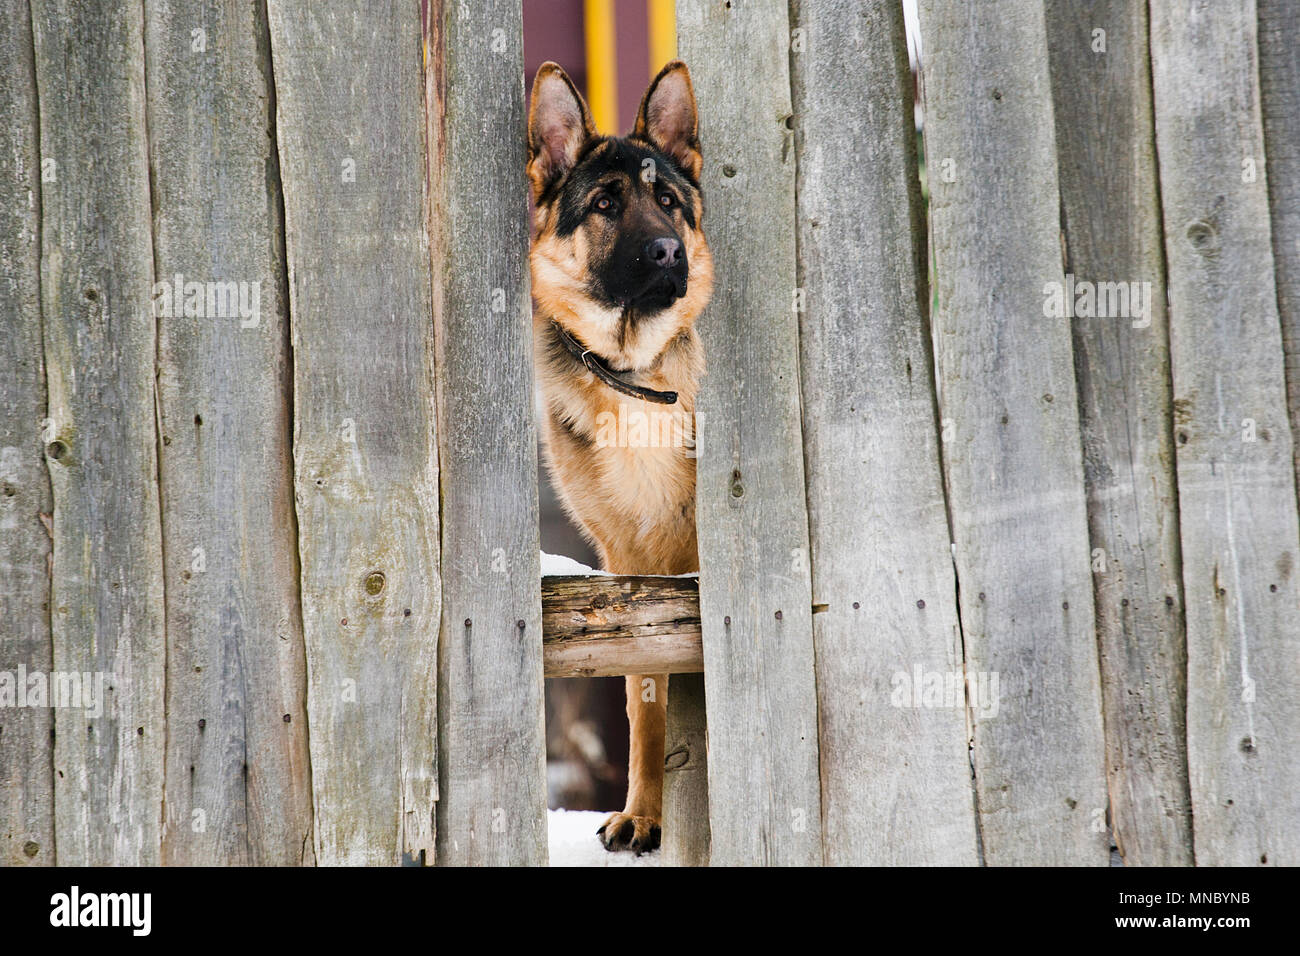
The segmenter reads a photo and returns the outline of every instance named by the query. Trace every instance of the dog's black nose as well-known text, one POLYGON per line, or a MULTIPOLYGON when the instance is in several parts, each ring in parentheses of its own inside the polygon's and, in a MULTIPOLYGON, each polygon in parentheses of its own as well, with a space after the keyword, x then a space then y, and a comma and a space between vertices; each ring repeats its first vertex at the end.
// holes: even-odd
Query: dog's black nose
POLYGON ((669 237, 662 237, 653 240, 647 245, 646 253, 650 262, 663 268, 672 268, 681 262, 683 254, 682 243, 676 239, 669 237))

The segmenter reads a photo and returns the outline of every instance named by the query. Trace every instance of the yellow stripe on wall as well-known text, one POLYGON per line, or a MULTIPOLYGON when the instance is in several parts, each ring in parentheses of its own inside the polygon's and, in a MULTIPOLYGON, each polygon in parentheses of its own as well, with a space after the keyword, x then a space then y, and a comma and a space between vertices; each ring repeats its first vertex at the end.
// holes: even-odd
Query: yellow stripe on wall
POLYGON ((675 0, 647 0, 650 70, 652 79, 664 65, 677 57, 677 47, 675 5, 675 0))
POLYGON ((617 62, 616 56, 614 0, 584 0, 584 27, 586 54, 588 104, 598 132, 613 135, 618 133, 617 62))

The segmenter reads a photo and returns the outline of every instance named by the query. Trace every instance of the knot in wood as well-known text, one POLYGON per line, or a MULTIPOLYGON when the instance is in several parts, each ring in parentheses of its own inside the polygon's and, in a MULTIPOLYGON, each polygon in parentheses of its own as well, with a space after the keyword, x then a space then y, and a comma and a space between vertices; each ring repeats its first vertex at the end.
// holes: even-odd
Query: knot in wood
POLYGON ((1196 220, 1188 225, 1186 232, 1187 238, 1194 249, 1200 254, 1208 258, 1216 258, 1220 251, 1220 242, 1218 230, 1212 222, 1205 220, 1196 220))

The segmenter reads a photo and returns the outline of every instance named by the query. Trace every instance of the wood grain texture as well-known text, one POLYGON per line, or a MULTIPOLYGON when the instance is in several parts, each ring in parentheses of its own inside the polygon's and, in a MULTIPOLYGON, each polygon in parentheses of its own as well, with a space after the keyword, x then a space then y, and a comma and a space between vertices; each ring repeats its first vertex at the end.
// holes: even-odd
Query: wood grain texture
POLYGON ((1044 316, 1045 289, 1063 285, 1052 105, 1042 4, 1031 0, 969 4, 962 0, 921 0, 926 151, 938 305, 934 320, 945 443, 943 449, 958 578, 968 680, 998 680, 997 715, 974 713, 974 754, 979 822, 987 864, 1104 865, 1108 857, 1101 709, 1079 427, 1068 323, 1044 316))
POLYGON ((289 326, 267 25, 261 4, 233 6, 216 0, 151 0, 147 4, 146 39, 156 267, 162 288, 158 320, 158 399, 168 647, 167 702, 168 736, 164 862, 181 865, 286 865, 313 862, 305 660, 299 599, 291 450, 289 326), (202 315, 176 313, 178 274, 185 283, 239 283, 243 291, 209 313, 205 287, 202 315))
POLYGON ((54 670, 102 676, 102 716, 88 717, 85 708, 56 709, 55 787, 57 857, 61 865, 146 865, 159 863, 165 735, 163 582, 154 401, 155 326, 150 307, 153 273, 144 83, 143 15, 140 1, 116 0, 91 7, 55 0, 32 3, 43 160, 53 160, 57 181, 42 183, 41 289, 51 437, 45 447, 54 498, 52 612, 54 670))
POLYGON ((680 54, 690 64, 699 106, 706 213, 702 224, 715 258, 714 298, 699 322, 709 366, 698 402, 697 523, 701 561, 700 594, 707 694, 712 864, 808 864, 823 862, 807 524, 799 402, 799 340, 795 304, 794 150, 788 64, 790 35, 785 2, 719 4, 682 0, 678 5, 680 54))
POLYGON ((670 676, 665 743, 665 771, 663 797, 664 818, 661 857, 662 864, 676 866, 707 866, 710 858, 709 801, 705 681, 702 674, 689 673, 670 676))
POLYGON ((1131 297, 1126 315, 1077 316, 1072 323, 1091 549, 1106 736, 1106 756, 1112 830, 1127 865, 1190 865, 1193 857, 1185 739, 1186 666, 1163 253, 1145 5, 1120 1, 1049 0, 1046 6, 1067 273, 1084 283, 1134 283, 1142 299, 1131 297))
POLYGON ((437 474, 431 356, 431 291, 425 211, 425 166, 419 5, 412 0, 371 5, 365 11, 340 3, 289 4, 272 1, 269 8, 285 211, 294 369, 294 465, 307 665, 316 857, 321 864, 393 864, 405 854, 430 860, 434 849, 436 668, 440 605, 437 474))
POLYGON ((547 853, 542 643, 532 328, 526 262, 527 247, 522 22, 520 0, 499 0, 469 6, 456 0, 435 0, 430 6, 428 93, 430 124, 430 181, 434 186, 432 222, 440 458, 442 473, 444 609, 438 676, 441 797, 438 806, 438 861, 447 864, 546 864, 547 853))
POLYGON ((697 580, 690 578, 646 576, 547 576, 542 578, 542 620, 544 677, 619 676, 629 674, 702 672, 703 664, 697 580))
POLYGON ((900 4, 795 2, 792 26, 802 33, 802 47, 790 57, 797 125, 799 283, 807 299, 801 327, 801 374, 812 575, 816 651, 825 860, 836 865, 969 865, 978 863, 955 583, 941 475, 927 310, 926 258, 913 115, 913 93, 900 4), (919 698, 903 691, 917 669, 954 678, 959 693, 937 706, 917 706, 919 698))
MULTIPOLYGON (((1272 244, 1277 299, 1284 349, 1289 414, 1293 437, 1300 428, 1300 6, 1290 0, 1256 0, 1257 5, 1260 96, 1270 203, 1272 244)), ((1300 491, 1300 443, 1293 442, 1296 482, 1300 491)))
POLYGON ((1241 5, 1152 6, 1151 45, 1170 308, 1170 331, 1187 634, 1187 742, 1197 865, 1294 865, 1300 862, 1300 765, 1293 756, 1300 729, 1300 584, 1296 569, 1300 538, 1277 297, 1274 279, 1257 68, 1255 4, 1249 0, 1241 5))
POLYGON ((27 0, 8 0, 0 17, 0 84, 6 91, 8 111, 0 130, 0 338, 6 343, 0 357, 0 621, 0 672, 4 672, 4 708, 0 710, 0 866, 54 864, 53 711, 45 706, 19 706, 19 693, 25 703, 29 674, 49 675, 53 662, 49 611, 51 540, 41 518, 52 511, 49 477, 43 457, 42 422, 47 413, 40 305, 40 184, 36 84, 30 7, 27 0))

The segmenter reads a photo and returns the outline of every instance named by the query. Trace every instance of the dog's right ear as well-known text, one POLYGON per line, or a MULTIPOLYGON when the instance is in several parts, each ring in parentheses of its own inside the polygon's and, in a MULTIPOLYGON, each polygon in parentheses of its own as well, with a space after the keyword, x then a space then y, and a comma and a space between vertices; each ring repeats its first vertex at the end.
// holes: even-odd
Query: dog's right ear
POLYGON ((539 68, 533 84, 529 117, 529 153, 528 172, 533 188, 534 199, 538 200, 547 188, 570 171, 586 141, 595 135, 595 129, 585 102, 568 76, 556 63, 548 61, 539 68))

